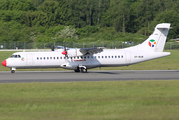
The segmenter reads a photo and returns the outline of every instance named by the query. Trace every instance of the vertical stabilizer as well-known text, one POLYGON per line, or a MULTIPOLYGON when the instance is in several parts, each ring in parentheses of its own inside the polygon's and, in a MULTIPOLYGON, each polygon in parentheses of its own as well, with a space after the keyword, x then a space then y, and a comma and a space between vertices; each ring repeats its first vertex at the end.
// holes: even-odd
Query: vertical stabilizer
POLYGON ((153 34, 150 35, 148 39, 143 42, 140 46, 139 49, 150 51, 161 52, 163 51, 166 40, 168 33, 168 32, 170 28, 170 23, 160 23, 162 24, 158 24, 155 28, 153 34))

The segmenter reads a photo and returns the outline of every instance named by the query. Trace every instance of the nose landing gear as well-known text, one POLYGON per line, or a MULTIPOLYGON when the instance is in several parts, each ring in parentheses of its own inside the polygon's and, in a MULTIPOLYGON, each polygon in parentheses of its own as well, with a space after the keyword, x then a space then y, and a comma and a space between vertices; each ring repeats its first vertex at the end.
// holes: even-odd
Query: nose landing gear
POLYGON ((11 68, 11 73, 15 73, 16 68, 11 68))

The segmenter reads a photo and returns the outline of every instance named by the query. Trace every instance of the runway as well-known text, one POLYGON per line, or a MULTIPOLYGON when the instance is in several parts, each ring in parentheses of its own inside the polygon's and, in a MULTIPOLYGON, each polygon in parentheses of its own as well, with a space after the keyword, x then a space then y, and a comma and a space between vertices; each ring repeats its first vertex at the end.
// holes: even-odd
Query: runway
POLYGON ((92 71, 88 71, 88 73, 76 73, 72 71, 17 71, 13 74, 9 72, 11 71, 6 71, 0 72, 0 83, 16 83, 35 82, 70 82, 89 81, 112 81, 131 80, 179 80, 179 70, 154 70, 156 71, 150 70, 100 70, 96 71, 90 70, 92 71))

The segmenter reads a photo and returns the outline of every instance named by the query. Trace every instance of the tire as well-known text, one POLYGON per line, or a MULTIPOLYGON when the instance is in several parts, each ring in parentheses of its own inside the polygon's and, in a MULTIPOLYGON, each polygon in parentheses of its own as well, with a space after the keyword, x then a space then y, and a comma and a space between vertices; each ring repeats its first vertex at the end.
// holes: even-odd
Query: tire
POLYGON ((78 73, 79 72, 81 71, 79 70, 73 70, 78 73))
POLYGON ((83 73, 87 73, 87 69, 83 68, 81 68, 81 72, 83 73))

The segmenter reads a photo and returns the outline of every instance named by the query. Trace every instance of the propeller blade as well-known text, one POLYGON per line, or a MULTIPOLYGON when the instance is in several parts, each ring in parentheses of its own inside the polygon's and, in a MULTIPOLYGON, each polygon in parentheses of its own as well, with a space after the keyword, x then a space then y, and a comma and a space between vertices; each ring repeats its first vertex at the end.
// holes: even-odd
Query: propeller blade
POLYGON ((54 51, 54 45, 50 43, 51 52, 52 51, 54 51))
POLYGON ((64 51, 61 53, 67 57, 67 52, 65 44, 65 40, 64 43, 64 51))
POLYGON ((66 47, 65 42, 64 40, 64 51, 66 51, 66 47))

